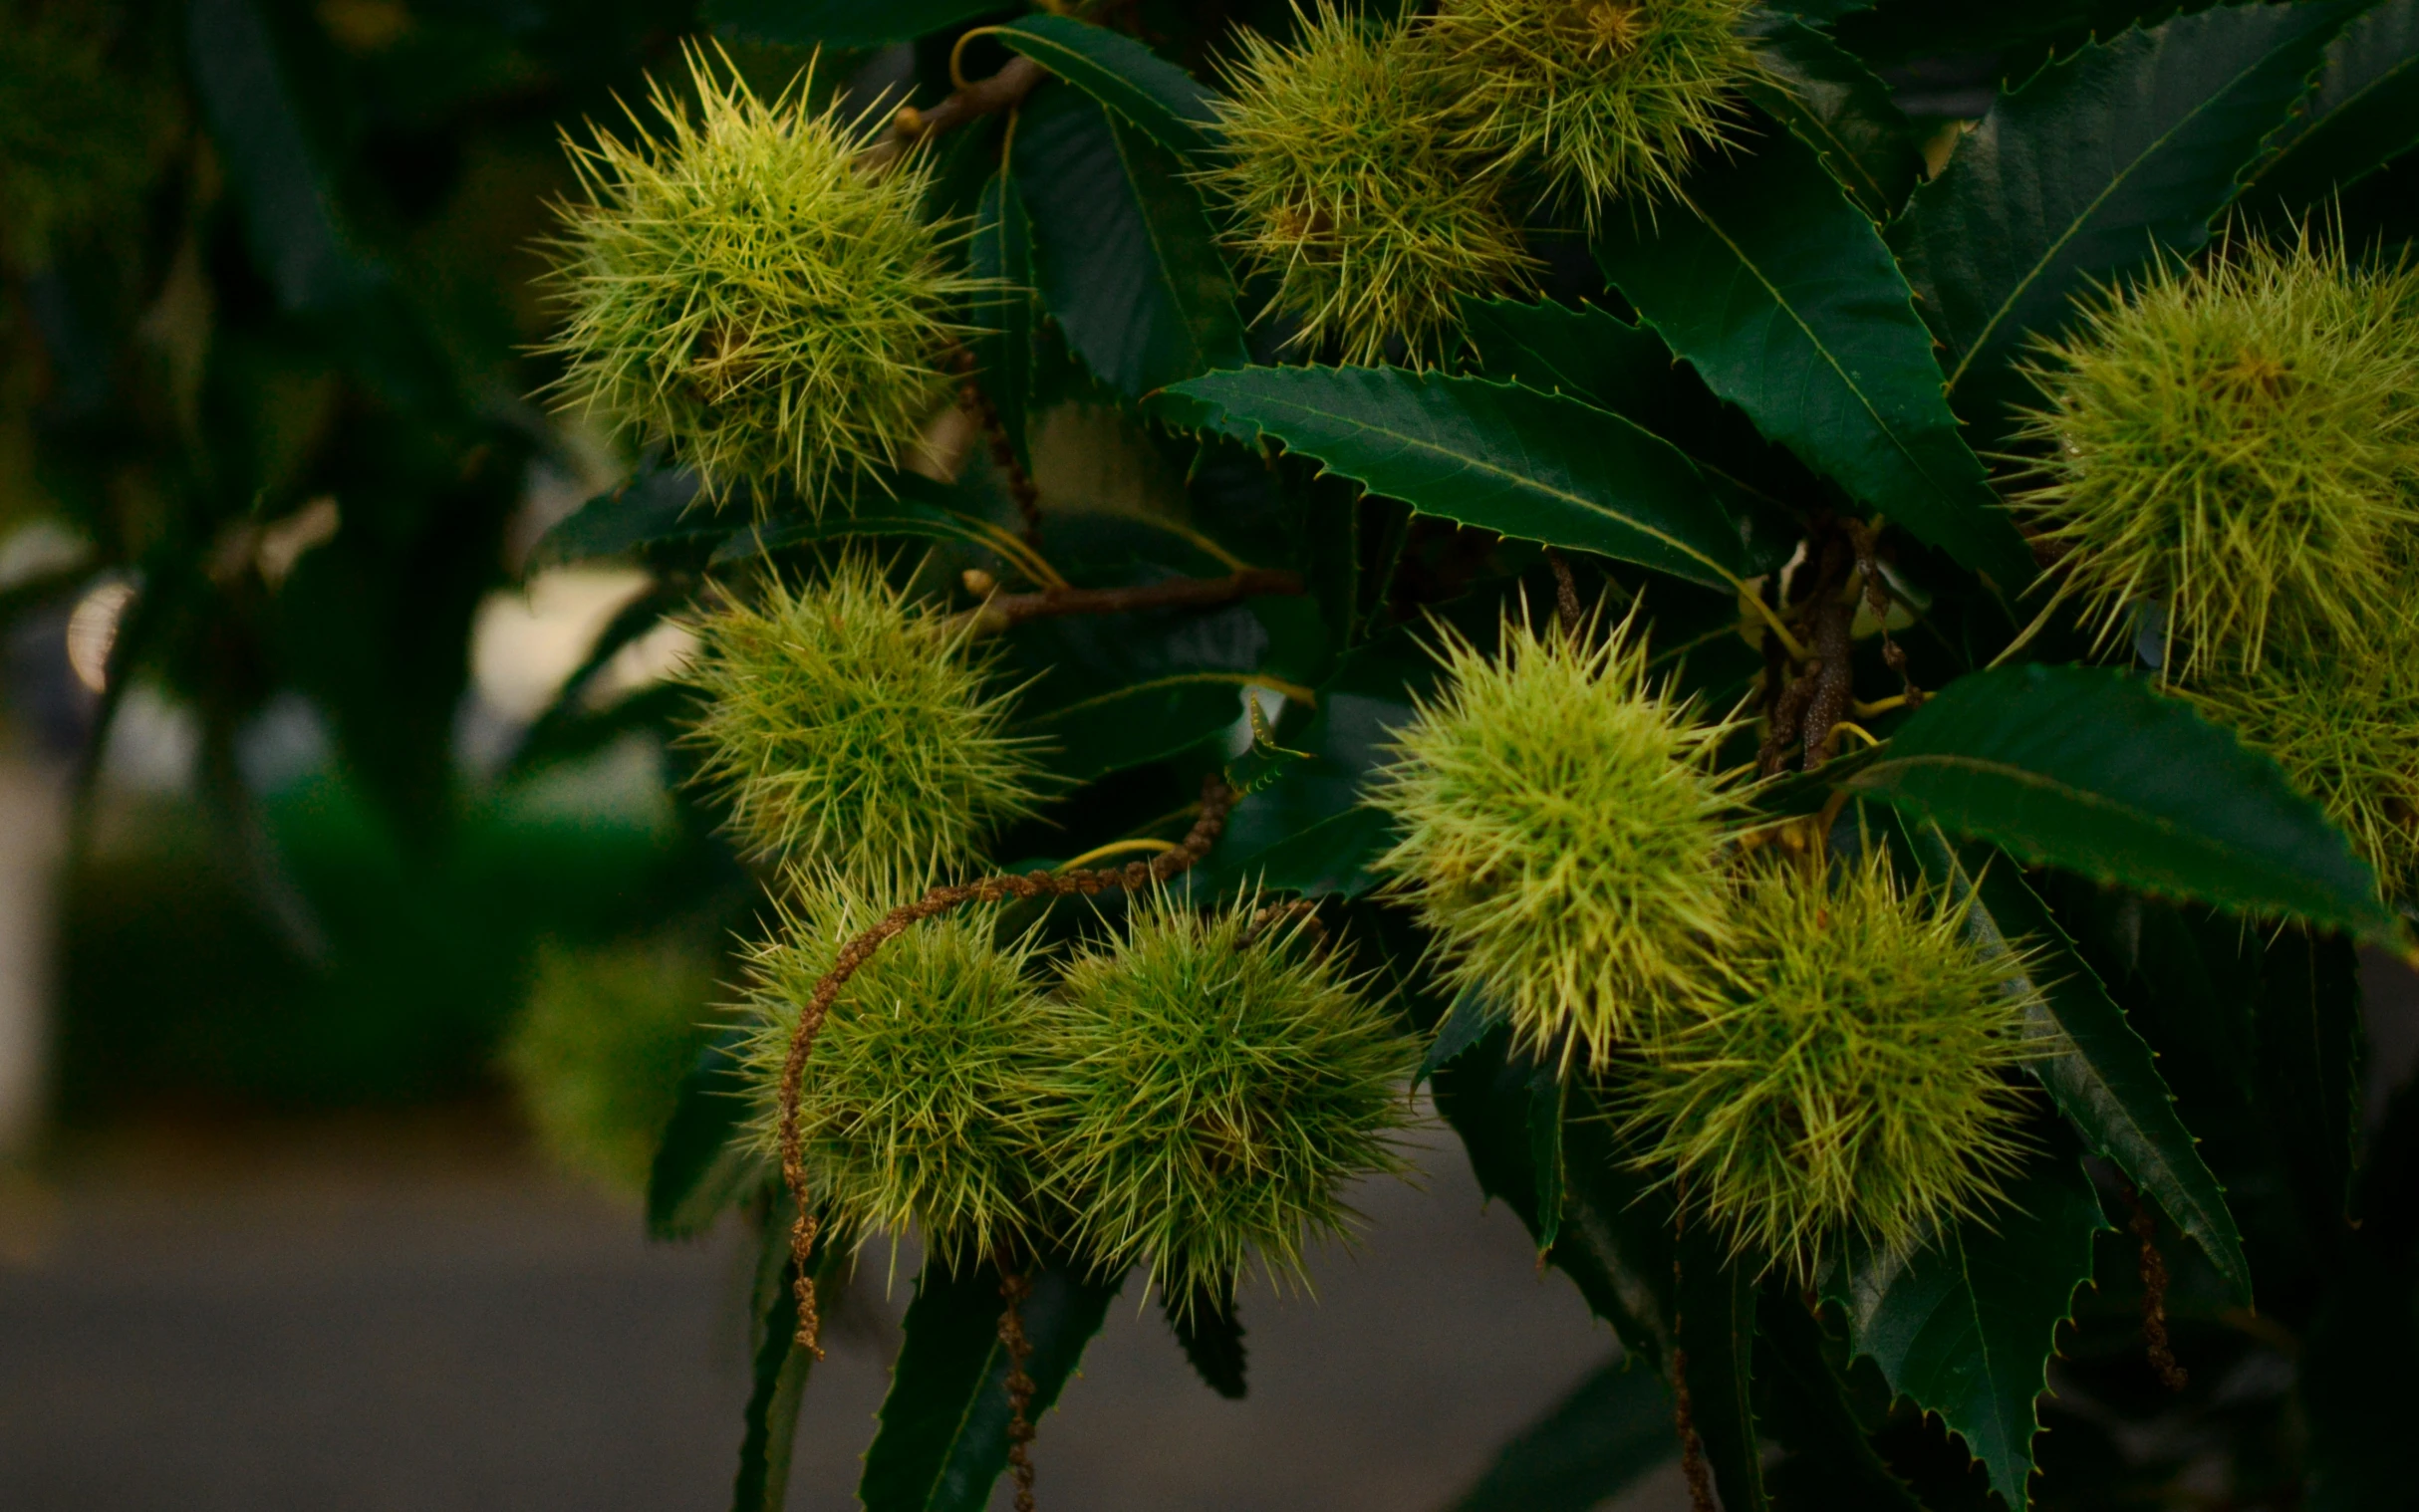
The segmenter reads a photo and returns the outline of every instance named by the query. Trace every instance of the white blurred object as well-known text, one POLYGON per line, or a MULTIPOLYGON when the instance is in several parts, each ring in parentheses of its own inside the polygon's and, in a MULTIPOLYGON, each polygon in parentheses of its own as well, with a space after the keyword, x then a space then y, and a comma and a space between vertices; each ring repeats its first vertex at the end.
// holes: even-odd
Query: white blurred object
POLYGON ((66 790, 63 774, 19 750, 0 744, 0 1164, 27 1152, 38 1134, 46 1110, 58 872, 64 845, 66 790))
POLYGON ((148 682, 134 682, 128 687, 107 732, 101 774, 105 786, 115 790, 161 797, 189 795, 194 789, 200 742, 199 721, 191 708, 148 682))
POLYGON ((97 694, 107 686, 109 664, 123 616, 137 595, 136 585, 127 578, 111 576, 89 589, 72 611, 66 630, 66 647, 71 667, 81 684, 97 694))
POLYGON ((474 691, 487 708, 506 719, 524 724, 537 718, 554 700, 614 616, 648 588, 650 576, 636 569, 569 568, 540 574, 521 591, 492 593, 480 607, 473 627, 471 657, 474 691))

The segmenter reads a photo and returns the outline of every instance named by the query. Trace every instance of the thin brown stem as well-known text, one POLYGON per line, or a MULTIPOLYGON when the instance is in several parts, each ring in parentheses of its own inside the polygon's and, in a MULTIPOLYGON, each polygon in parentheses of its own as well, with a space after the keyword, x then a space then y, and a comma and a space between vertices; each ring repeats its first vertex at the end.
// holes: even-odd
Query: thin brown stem
POLYGON ((1016 107, 1049 75, 1040 65, 1020 55, 1011 59, 997 74, 967 83, 927 112, 905 105, 894 116, 887 133, 861 151, 857 160, 860 170, 873 174, 886 171, 914 147, 967 122, 1016 107))
POLYGON ((898 906, 842 948, 832 969, 818 980, 793 1029, 779 1088, 778 1142, 783 1178, 800 1214, 791 1229, 800 1345, 820 1358, 819 1321, 809 1263, 818 1226, 811 1207, 804 1164, 799 1113, 804 1068, 827 1014, 850 979, 883 945, 916 924, 967 903, 1075 895, 1094 896, 1105 890, 1135 889, 1164 883, 1198 864, 1221 834, 1235 795, 1216 774, 1205 779, 1197 820, 1182 843, 1150 859, 1114 869, 1087 869, 994 876, 967 882, 934 887, 915 901, 898 906))
POLYGON ((2188 1384, 2188 1375, 2174 1357, 2168 1332, 2165 1305, 2169 1276, 2164 1258, 2157 1244, 2158 1219, 2155 1211, 2129 1182, 2124 1189, 2130 1209, 2130 1228, 2139 1244, 2139 1272, 2143 1287, 2143 1332, 2148 1362, 2163 1385, 2172 1391, 2182 1391, 2188 1384))
POLYGON ((1693 1512, 1717 1512, 1719 1508, 1701 1439, 1694 1424, 1690 1390, 1688 1386, 1685 1350, 1675 1348, 1672 1355, 1672 1380, 1675 1403, 1675 1426, 1681 1440, 1683 1472, 1689 1488, 1693 1512))
POLYGON ((1179 578, 1129 588, 1047 590, 1033 594, 996 596, 981 606, 954 617, 951 628, 964 627, 973 634, 997 633, 1029 620, 1068 616, 1114 614, 1166 608, 1216 608, 1255 596, 1300 596, 1308 591, 1300 574, 1282 570, 1244 569, 1219 578, 1200 579, 1179 578))
POLYGON ((1038 487, 1020 460, 996 405, 976 380, 974 355, 962 346, 955 353, 951 363, 960 377, 959 395, 961 406, 975 418, 985 437, 993 463, 1020 515, 1024 543, 1038 550, 1041 543, 1041 518, 1038 487))
POLYGON ((1558 549, 1548 546, 1544 551, 1544 556, 1555 578, 1557 599, 1557 618, 1564 635, 1575 640, 1581 634, 1584 617, 1574 577, 1566 559, 1558 549))
POLYGON ((1811 649, 1817 664, 1808 667, 1814 686, 1801 736, 1804 769, 1809 771, 1823 764, 1835 726, 1845 717, 1853 700, 1852 604, 1840 600, 1853 550, 1847 542, 1835 539, 1825 550, 1824 569, 1812 606, 1813 630, 1811 649))
POLYGON ((1034 1512, 1034 1470, 1029 1447, 1037 1432, 1029 1416, 1037 1386, 1027 1369, 1032 1349, 1021 1320, 1021 1307, 1032 1291, 1031 1279, 1013 1267, 1004 1253, 1000 1257, 1002 1309, 997 1333, 1007 1357, 1008 1371, 1004 1384, 1011 1410, 1007 1457, 1015 1489, 1014 1512, 1034 1512))

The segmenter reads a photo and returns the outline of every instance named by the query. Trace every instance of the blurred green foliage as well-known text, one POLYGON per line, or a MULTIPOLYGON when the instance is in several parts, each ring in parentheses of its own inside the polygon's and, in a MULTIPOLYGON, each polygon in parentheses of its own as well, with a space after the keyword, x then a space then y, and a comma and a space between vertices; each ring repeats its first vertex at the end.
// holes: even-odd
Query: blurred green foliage
MULTIPOLYGON (((560 131, 619 114, 696 21, 690 0, 322 0, 0 1, 0 540, 38 521, 83 544, 81 558, 5 579, 0 616, 53 629, 52 650, 18 712, 61 744, 116 722, 130 689, 189 712, 195 747, 191 797, 136 807, 96 793, 101 740, 83 741, 62 968, 61 1107, 72 1118, 131 1112, 176 1097, 315 1104, 452 1095, 491 1076, 502 1020, 523 995, 537 938, 602 938, 736 891, 740 878, 703 817, 666 803, 655 726, 672 705, 661 695, 572 730, 561 717, 489 781, 461 760, 474 617, 486 596, 514 582, 548 498, 576 500, 612 479, 618 460, 527 398, 550 375, 529 354, 552 318, 534 289, 554 198, 570 189, 560 131), (107 692, 89 698, 54 665, 57 620, 106 574, 139 586, 111 648, 107 692), (244 753, 269 711, 301 698, 325 734, 326 758, 294 781, 247 780, 244 753)), ((740 64, 777 87, 808 61, 804 51, 756 47, 740 64)))

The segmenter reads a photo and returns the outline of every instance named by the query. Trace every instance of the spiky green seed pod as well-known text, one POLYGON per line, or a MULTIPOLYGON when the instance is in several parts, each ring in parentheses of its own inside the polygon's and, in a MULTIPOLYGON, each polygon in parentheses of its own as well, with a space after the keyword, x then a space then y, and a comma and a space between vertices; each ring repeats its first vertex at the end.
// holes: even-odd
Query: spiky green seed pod
POLYGON ((2168 673, 2186 680, 2219 663, 2256 669, 2276 632, 2356 640, 2383 622, 2415 613, 2399 596, 2396 538, 2419 524, 2410 486, 2419 460, 2419 410, 2403 397, 2419 380, 2404 323, 2380 318, 2412 273, 2351 270, 2337 250, 2240 237, 2197 269, 2165 262, 2130 290, 2088 311, 2074 333, 2048 346, 2034 374, 2048 404, 2028 417, 2027 432, 2049 453, 2024 507, 2068 549, 2065 585, 2106 637, 2122 631, 2143 600, 2165 606, 2168 673))
POLYGON ((1460 329, 1459 298, 1528 288, 1533 265, 1482 164, 1451 149, 1447 129, 1451 104, 1418 51, 1413 29, 1367 25, 1323 1, 1300 18, 1300 41, 1288 49, 1245 31, 1220 113, 1226 153, 1204 179, 1235 215, 1231 244, 1278 279, 1272 307, 1299 322, 1297 345, 1313 352, 1333 341, 1349 363, 1376 364, 1398 337, 1415 367, 1440 359, 1460 329))
POLYGON ((1723 146, 1740 116, 1736 94, 1760 68, 1740 30, 1753 0, 1446 0, 1430 24, 1463 94, 1464 141, 1511 166, 1531 166, 1593 226, 1603 206, 1626 197, 1657 198, 1677 193, 1680 176, 1700 150, 1723 146))
POLYGON ((1438 936, 1444 975, 1454 987, 1478 990, 1507 1013, 1522 1043, 1537 1053, 1600 1066, 1620 1042, 1649 1033, 1668 1012, 1702 1002, 1718 982, 1732 927, 1725 860, 1739 799, 1710 763, 1723 732, 1649 680, 1646 645, 1627 621, 1596 644, 1506 622, 1498 659, 1448 632, 1441 649, 1449 671, 1441 694, 1421 704, 1367 800, 1393 818, 1399 839, 1377 864, 1438 936))
POLYGON ((707 1028, 719 956, 698 933, 689 931, 599 947, 576 948, 550 943, 540 950, 531 991, 507 1038, 503 1060, 542 1148, 559 1163, 631 1192, 644 1191, 654 1154, 707 1028))
MULTIPOLYGON (((1030 934, 1001 940, 998 908, 973 905, 909 928, 856 970, 829 1010, 803 1069, 798 1126, 810 1191, 836 1229, 861 1236, 894 1235, 912 1227, 945 1264, 988 1257, 1003 1244, 1022 1248, 1031 1240, 1039 1134, 1042 1008, 1032 974, 1035 945, 1030 934)), ((744 1007, 757 1029, 743 1055, 758 1110, 751 1132, 767 1159, 779 1159, 779 1087, 798 1014, 848 942, 922 888, 903 874, 880 885, 829 871, 799 873, 773 937, 754 949, 744 1007)))
POLYGON ((1743 880, 1734 956, 1739 982, 1732 1003, 1648 1048, 1640 1077, 1624 1094, 1633 1129, 1656 1140, 1646 1163, 1669 1165, 1690 1212, 1712 1222, 1735 1246, 1809 1282, 1839 1242, 1852 1236, 1888 1250, 1926 1239, 1938 1223, 1981 1211, 2019 1160, 2021 1104, 2004 1074, 2042 1048, 2025 1037, 2032 990, 2004 956, 1994 961, 1966 936, 1967 910, 1936 896, 1902 890, 1878 850, 1827 881, 1792 864, 1756 867, 1743 880))
POLYGON ((1147 1258, 1155 1281, 1179 1300, 1227 1294, 1253 1252, 1274 1276, 1299 1275, 1307 1238, 1340 1230, 1349 1215, 1340 1188, 1357 1176, 1402 1169, 1390 1137, 1409 1118, 1402 1084, 1418 1059, 1416 1047, 1296 925, 1255 924, 1250 904, 1206 916, 1161 897, 1136 899, 1119 941, 1082 950, 1068 963, 1051 1016, 1049 1085, 1060 1107, 1051 1145, 1051 1191, 1068 1213, 1071 1240, 1106 1273, 1147 1258))
POLYGON ((984 286, 948 266, 944 234, 920 216, 931 164, 917 155, 881 173, 858 171, 863 123, 805 111, 803 83, 768 105, 690 52, 693 112, 659 85, 651 100, 664 125, 627 143, 599 128, 592 145, 566 141, 586 195, 565 205, 553 285, 569 319, 549 351, 566 363, 555 391, 620 433, 667 440, 718 501, 743 488, 761 504, 786 484, 816 510, 897 462, 945 399, 949 386, 941 365, 959 332, 949 310, 984 286))
POLYGON ((752 854, 857 868, 947 870, 975 854, 997 823, 1029 812, 1051 779, 1032 741, 1006 734, 1014 698, 991 678, 991 657, 934 607, 912 603, 866 558, 844 558, 822 582, 796 589, 768 581, 757 604, 728 599, 695 626, 700 642, 685 675, 706 699, 686 739, 704 752, 695 780, 720 791, 729 805, 729 827, 752 854))
POLYGON ((2255 672, 2215 668, 2194 684, 2176 689, 2211 720, 2235 731, 2248 745, 2273 757, 2298 789, 2321 805, 2376 873, 2382 897, 2419 894, 2419 624, 2399 620, 2381 623, 2373 635, 2347 644, 2327 642, 2273 651, 2255 672))

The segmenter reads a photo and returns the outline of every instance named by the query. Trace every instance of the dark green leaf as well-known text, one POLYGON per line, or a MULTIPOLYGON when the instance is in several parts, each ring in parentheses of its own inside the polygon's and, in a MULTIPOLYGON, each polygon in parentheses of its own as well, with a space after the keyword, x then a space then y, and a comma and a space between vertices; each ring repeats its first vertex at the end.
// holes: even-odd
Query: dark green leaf
POLYGON ((1680 1241, 1677 1338, 1673 1361, 1675 1375, 1683 1376, 1692 1419, 1727 1512, 1762 1512, 1768 1505, 1761 1468, 1759 1437, 1752 1397, 1753 1360, 1756 1336, 1756 1294, 1743 1265, 1735 1262, 1721 1239, 1700 1223, 1680 1241))
POLYGON ((1010 191, 1004 171, 988 180, 979 198, 969 249, 969 260, 975 276, 997 281, 998 291, 975 307, 974 320, 980 331, 969 342, 977 360, 980 387, 995 409, 1018 463, 1030 470, 1031 462, 1027 418, 1032 382, 1034 311, 1031 232, 1021 196, 1010 191))
POLYGON ((1733 581, 1743 562, 1739 535, 1704 479, 1680 451, 1633 423, 1574 400, 1485 379, 1383 369, 1264 368, 1213 374, 1171 386, 1170 415, 1248 440, 1268 436, 1379 493, 1406 501, 1416 510, 1525 539, 1605 554, 1716 587, 1733 581))
POLYGON ((672 1115, 655 1155, 646 1198, 649 1233, 658 1238, 687 1238, 703 1233, 723 1209, 762 1181, 765 1162, 736 1140, 753 1108, 736 1054, 745 1034, 729 1028, 705 1046, 683 1080, 672 1115))
POLYGON ((2309 1224, 2322 1245, 2340 1237, 2349 1202, 2360 1134, 2362 1002, 2358 960, 2352 943, 2341 935, 2315 936, 2303 928, 2286 928, 2265 942, 2255 1023, 2265 1106, 2309 1224))
MULTIPOLYGON (((763 1224, 754 1291, 751 1390, 744 1412, 744 1428, 733 1498, 733 1512, 781 1512, 785 1504, 800 1406, 816 1356, 796 1347, 797 1312, 789 1229, 793 1209, 785 1197, 771 1205, 763 1224)), ((817 1244, 814 1278, 818 1288, 826 1288, 839 1277, 853 1254, 850 1246, 825 1239, 817 1244)))
POLYGON ((1872 761, 1841 784, 1851 792, 1879 797, 1952 833, 1994 841, 2022 860, 2257 913, 2286 913, 2385 937, 2394 933, 2395 918, 2375 900, 2372 875, 2314 805, 2293 790, 2271 760, 2253 753, 2179 701, 2157 695, 2138 679, 2107 669, 2026 664, 1968 675, 1927 701, 1872 761))
POLYGON ((2242 196, 2246 204, 2278 207, 2296 215, 2322 205, 2332 193, 2355 183, 2419 141, 2419 0, 2386 0, 2350 22, 2328 47, 2320 84, 2271 142, 2271 153, 2252 173, 2242 196))
MULTIPOLYGON (((1006 1461, 1010 1408, 1004 1386, 1009 1364, 997 1334, 1002 1310, 999 1272, 987 1263, 950 1274, 928 1262, 904 1322, 903 1342, 858 1494, 866 1512, 981 1512, 1006 1461)), ((1053 1404, 1122 1285, 1122 1276, 1099 1284, 1055 1263, 1040 1270, 1020 1314, 1032 1351, 1026 1370, 1036 1384, 1029 1415, 1034 1422, 1053 1404)))
POLYGON ((1439 1024, 1414 1080, 1415 1089, 1426 1081, 1440 1068, 1449 1065, 1507 1022, 1483 994, 1466 988, 1454 1000, 1444 1020, 1439 1024))
POLYGON ((1486 376, 1581 399, 1632 421, 1682 450, 1712 484, 1747 536, 1747 569, 1767 572, 1785 562, 1801 533, 1779 501, 1807 490, 1812 482, 1794 458, 1762 437, 1740 410, 1719 400, 1656 335, 1596 307, 1574 309, 1554 303, 1468 300, 1462 305, 1470 337, 1482 356, 1486 376))
POLYGON ((867 497, 848 510, 833 508, 817 514, 784 514, 729 530, 729 537, 710 559, 713 565, 746 560, 774 550, 866 537, 900 537, 960 542, 997 555, 1017 556, 1015 538, 1001 527, 952 505, 967 502, 960 492, 918 475, 906 474, 892 480, 893 498, 867 497))
POLYGON ((799 46, 872 47, 915 39, 1002 9, 996 0, 709 0, 703 15, 718 33, 742 39, 799 46))
POLYGON ((1449 1512, 1590 1512, 1677 1454, 1670 1392, 1652 1371, 1617 1358, 1592 1374, 1544 1414, 1504 1443, 1487 1471, 1450 1507, 1449 1512))
POLYGON ((1241 1399, 1246 1395, 1246 1348, 1231 1286, 1222 1296, 1199 1291, 1185 1307, 1174 1294, 1163 1295, 1163 1308, 1172 1332, 1202 1381, 1222 1398, 1241 1399))
MULTIPOLYGON (((1546 1259, 1569 1275, 1595 1314, 1610 1325, 1630 1353, 1662 1369, 1671 1359, 1673 1256, 1670 1195, 1629 1169, 1626 1153, 1582 1091, 1574 1096, 1584 1107, 1566 1122, 1564 1207, 1560 1229, 1546 1259)), ((1499 1027, 1433 1075, 1437 1108, 1462 1137, 1482 1190, 1511 1207, 1535 1236, 1540 1232, 1535 1169, 1528 1134, 1533 1070, 1527 1060, 1507 1054, 1509 1031, 1499 1027)))
POLYGON ((2014 594, 2034 574, 2030 551, 2003 509, 1947 403, 1929 333, 1915 312, 1912 294, 1874 224, 1847 199, 1810 149, 1785 133, 1763 137, 1753 154, 1692 176, 1686 188, 1695 215, 1669 211, 1652 227, 1614 221, 1596 242, 1597 257, 1607 275, 1674 351, 1691 363, 1716 393, 1744 408, 1760 429, 1869 506, 2014 594))
POLYGON ((1947 351, 1951 389, 1970 414, 2020 391, 2007 367, 2027 339, 2062 329, 2077 297, 2144 265, 2162 248, 2189 253, 2206 241, 2211 222, 2235 197, 2239 176, 2295 102, 2349 9, 2339 4, 2222 6, 2083 46, 1998 101, 1937 178, 1920 188, 1890 236, 1947 351))
POLYGON ((2410 1423, 2419 1416, 2419 1376, 2410 1366, 2419 1355, 2419 1274, 2407 1256, 2383 1257, 2362 1248, 2352 1259, 2312 1325, 2298 1370, 2299 1397, 2309 1428, 2307 1507, 2313 1512, 2366 1512, 2405 1504, 2410 1494, 2410 1423))
POLYGON ((1189 749, 1232 725, 1241 712, 1240 691, 1253 681, 1249 674, 1223 671, 1177 672, 1111 689, 1056 706, 1027 720, 1025 731, 1054 743, 1063 754, 1055 763, 1056 771, 1075 780, 1085 780, 1168 757, 1189 749))
POLYGON ((1944 1419, 1988 1469, 1992 1486, 2014 1508, 2026 1506, 2037 1408, 2058 1324, 2069 1320, 2072 1294, 2092 1277, 2093 1234, 2108 1228, 2092 1186, 2073 1156, 2039 1156, 1984 1222, 1971 1220, 1906 1255, 1875 1256, 1847 1269, 1834 1290, 1846 1309, 1855 1350, 1878 1363, 1891 1388, 1944 1419))
POLYGON ((2252 1272, 2222 1188, 2174 1108, 2174 1099, 2146 1044, 2010 859, 1986 846, 1955 847, 1933 824, 1908 820, 1905 834, 1927 877, 1960 900, 1972 899, 1968 930, 1994 958, 2017 949, 2028 951, 2024 972, 2045 995, 2035 1030, 2053 1035, 2063 1052, 2033 1063, 2029 1068, 2091 1150, 2112 1160, 2200 1246, 2242 1307, 2253 1304, 2252 1272))
POLYGON ((1134 39, 1068 17, 1043 14, 1022 17, 992 33, 997 41, 1033 60, 1089 95, 1169 150, 1191 157, 1214 146, 1218 119, 1211 105, 1216 94, 1134 39))
POLYGON ((1091 99, 1067 86, 1044 86, 1024 109, 1011 151, 1011 172, 1031 218, 1038 288, 1072 348, 1104 381, 1134 397, 1210 369, 1241 367, 1247 360, 1231 277, 1217 251, 1210 222, 1180 160, 1134 127, 1111 118, 1091 99))
POLYGON ((1923 176, 1924 165, 1907 119, 1894 102, 1889 87, 1830 38, 1799 21, 1777 20, 1760 28, 1755 42, 1772 79, 1749 84, 1747 96, 1813 149, 1854 200, 1875 221, 1886 221, 1898 212, 1923 176))
POLYGON ((325 312, 354 301, 379 282, 377 271, 361 259, 338 219, 334 196, 317 159, 267 21, 252 0, 192 0, 185 26, 195 88, 218 148, 216 157, 234 186, 253 255, 284 309, 325 312))
POLYGON ((647 469, 612 490, 591 499, 549 529, 531 550, 531 569, 623 555, 647 546, 672 541, 712 539, 731 533, 732 523, 719 519, 711 508, 695 508, 699 490, 694 475, 683 469, 647 469))
POLYGON ((1535 1193, 1535 1238, 1540 1253, 1550 1251, 1559 1236, 1566 1188, 1564 1134, 1567 1088, 1555 1065, 1541 1061, 1532 1068, 1527 1120, 1535 1193))
POLYGON ((1828 1351, 1822 1326, 1800 1301, 1777 1287, 1764 1288, 1757 1307, 1758 1353, 1755 1382, 1759 1428, 1787 1451, 1787 1457, 1768 1471, 1766 1482, 1771 1501, 1785 1512, 1824 1512, 1836 1508, 1854 1508, 1861 1512, 1924 1512, 1916 1497, 1879 1456, 1848 1401, 1828 1351))
POLYGON ((1257 877, 1263 886, 1313 897, 1329 895, 1358 896, 1376 886, 1380 880, 1370 867, 1392 840, 1390 823, 1382 812, 1355 806, 1321 820, 1261 850, 1232 859, 1227 869, 1257 877))

